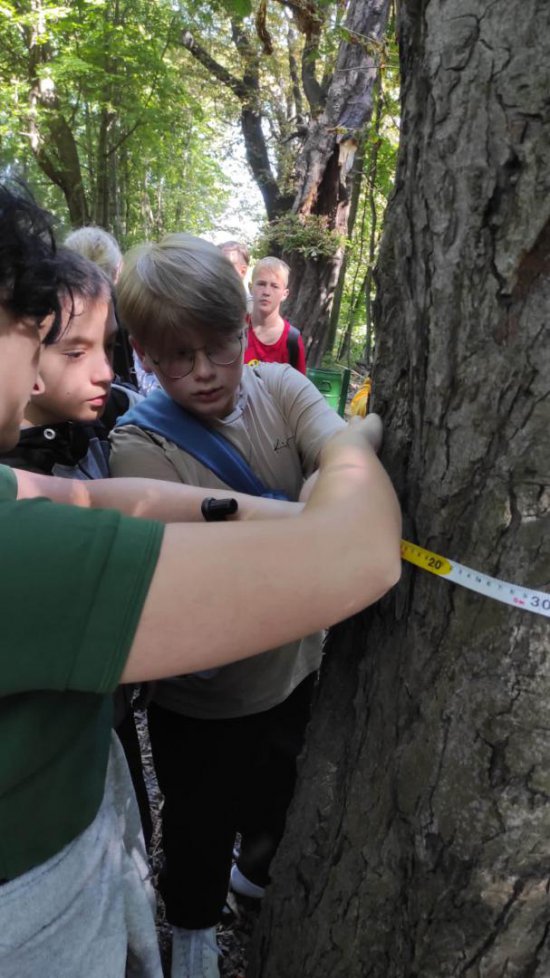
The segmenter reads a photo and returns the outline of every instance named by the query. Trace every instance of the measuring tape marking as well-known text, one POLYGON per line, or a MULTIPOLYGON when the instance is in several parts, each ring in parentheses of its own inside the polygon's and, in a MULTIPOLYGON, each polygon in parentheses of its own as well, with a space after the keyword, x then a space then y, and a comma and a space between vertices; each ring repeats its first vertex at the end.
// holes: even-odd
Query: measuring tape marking
POLYGON ((435 575, 444 577, 448 580, 481 594, 523 610, 550 617, 550 593, 530 589, 491 577, 410 542, 402 539, 401 544, 401 555, 403 559, 435 575))

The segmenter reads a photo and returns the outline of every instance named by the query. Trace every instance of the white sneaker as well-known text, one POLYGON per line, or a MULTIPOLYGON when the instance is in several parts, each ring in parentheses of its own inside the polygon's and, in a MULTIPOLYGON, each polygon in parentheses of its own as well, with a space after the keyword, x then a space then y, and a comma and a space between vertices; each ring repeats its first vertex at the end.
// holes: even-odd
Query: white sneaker
POLYGON ((230 886, 239 895, 254 899, 263 899, 265 892, 265 888, 251 882, 248 878, 243 875, 235 863, 232 867, 230 878, 230 886))
POLYGON ((172 953, 171 978, 220 978, 218 959, 218 949, 216 939, 216 927, 196 930, 172 927, 172 953))

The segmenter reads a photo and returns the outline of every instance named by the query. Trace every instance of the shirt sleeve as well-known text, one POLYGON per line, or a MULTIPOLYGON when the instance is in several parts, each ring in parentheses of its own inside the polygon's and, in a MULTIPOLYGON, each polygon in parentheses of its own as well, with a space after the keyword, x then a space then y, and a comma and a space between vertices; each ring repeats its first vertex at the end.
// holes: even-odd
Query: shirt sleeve
POLYGON ((310 476, 317 466, 319 453, 324 445, 331 437, 344 428, 346 423, 329 405, 323 396, 307 377, 287 364, 271 364, 256 369, 261 370, 261 378, 278 404, 294 435, 305 479, 310 476))
POLYGON ((46 690, 108 693, 116 688, 131 648, 160 549, 164 527, 151 521, 127 518, 110 511, 93 511, 36 500, 0 504, 0 535, 4 571, 0 593, 2 640, 0 648, 0 695, 46 690))

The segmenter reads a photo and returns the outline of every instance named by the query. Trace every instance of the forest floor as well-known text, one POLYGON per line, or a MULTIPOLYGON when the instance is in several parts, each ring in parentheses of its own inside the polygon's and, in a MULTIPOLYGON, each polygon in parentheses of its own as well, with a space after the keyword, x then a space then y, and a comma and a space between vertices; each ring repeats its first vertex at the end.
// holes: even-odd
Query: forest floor
MULTIPOLYGON (((220 978, 246 978, 247 958, 248 949, 253 929, 259 914, 260 907, 257 901, 243 899, 230 892, 228 898, 222 921, 218 928, 218 945, 220 949, 220 978)), ((154 826, 153 837, 149 854, 155 887, 157 891, 157 928, 164 972, 166 978, 170 976, 171 930, 165 919, 163 902, 156 885, 163 858, 160 825, 160 817, 162 802, 162 796, 158 788, 153 765, 147 727, 146 713, 136 709, 136 725, 138 730, 146 783, 154 826)))

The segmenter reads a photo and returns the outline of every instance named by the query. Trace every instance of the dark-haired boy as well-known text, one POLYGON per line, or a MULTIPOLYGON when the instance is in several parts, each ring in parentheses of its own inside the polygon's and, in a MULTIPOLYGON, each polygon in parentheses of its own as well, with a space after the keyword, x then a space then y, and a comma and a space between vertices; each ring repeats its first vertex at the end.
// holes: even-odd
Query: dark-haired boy
POLYGON ((65 280, 65 295, 61 298, 63 326, 58 342, 43 348, 40 363, 41 387, 33 392, 25 410, 17 446, 0 457, 0 461, 12 466, 42 473, 82 479, 104 478, 109 476, 107 433, 99 423, 108 401, 113 378, 112 359, 117 330, 111 284, 102 271, 90 261, 67 249, 59 249, 57 256, 60 272, 65 280))

